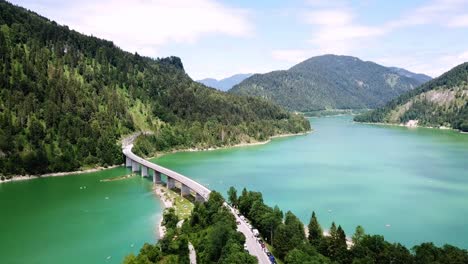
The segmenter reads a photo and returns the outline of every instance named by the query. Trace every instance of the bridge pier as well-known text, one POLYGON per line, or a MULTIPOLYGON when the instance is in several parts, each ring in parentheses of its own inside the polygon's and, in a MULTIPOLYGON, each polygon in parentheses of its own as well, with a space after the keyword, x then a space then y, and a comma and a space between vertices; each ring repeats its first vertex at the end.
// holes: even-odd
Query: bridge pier
POLYGON ((161 173, 155 170, 153 170, 153 183, 156 184, 160 184, 162 181, 161 177, 161 173))
POLYGON ((140 170, 139 166, 139 162, 138 164, 137 162, 132 160, 131 162, 132 164, 132 172, 136 172, 140 170))
POLYGON ((174 188, 175 188, 175 180, 173 178, 167 177, 167 188, 170 190, 174 188))
POLYGON ((143 165, 141 165, 141 176, 144 177, 148 176, 148 167, 147 167, 143 165))
POLYGON ((205 201, 205 199, 200 194, 196 193, 195 200, 197 202, 204 203, 205 201))
POLYGON ((125 157, 125 165, 127 168, 132 167, 132 160, 126 156, 125 157))
POLYGON ((190 191, 191 191, 189 187, 181 183, 181 196, 184 197, 190 195, 190 191))

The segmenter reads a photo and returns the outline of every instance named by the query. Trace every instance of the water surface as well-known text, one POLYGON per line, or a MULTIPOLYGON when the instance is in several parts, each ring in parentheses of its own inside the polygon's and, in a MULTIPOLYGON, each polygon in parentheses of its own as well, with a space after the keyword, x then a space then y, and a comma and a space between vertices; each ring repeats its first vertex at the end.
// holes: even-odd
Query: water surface
POLYGON ((266 145, 202 152, 177 153, 160 157, 157 162, 191 177, 212 189, 218 190, 225 194, 230 185, 239 189, 244 187, 262 192, 267 203, 271 205, 278 204, 282 210, 290 210, 307 223, 314 209, 323 227, 328 228, 333 221, 343 226, 347 234, 351 235, 357 224, 363 225, 367 232, 381 234, 391 241, 398 241, 410 247, 425 241, 432 241, 440 245, 450 243, 468 249, 468 136, 452 131, 422 128, 410 129, 402 127, 369 125, 354 123, 350 115, 310 119, 315 132, 304 136, 277 139, 266 145))
MULTIPOLYGON (((326 228, 334 221, 342 225, 348 234, 352 233, 356 225, 362 224, 369 233, 383 234, 389 241, 399 241, 409 246, 426 241, 433 241, 440 245, 447 242, 468 249, 468 135, 433 129, 410 129, 399 127, 366 125, 353 123, 350 116, 311 119, 315 132, 304 136, 276 139, 265 145, 204 152, 176 153, 156 159, 159 163, 182 173, 224 194, 231 184, 239 189, 245 187, 263 192, 265 200, 270 205, 278 204, 283 210, 291 210, 307 223, 312 210, 316 211, 322 225, 326 228)), ((151 181, 137 177, 121 181, 101 182, 101 179, 124 175, 130 172, 123 167, 99 172, 65 177, 44 178, 28 181, 0 184, 0 263, 121 263, 124 256, 131 252, 137 252, 144 242, 156 242, 156 224, 161 212, 160 203, 151 191, 151 181)))
POLYGON ((150 181, 137 177, 119 181, 105 182, 100 182, 101 179, 124 175, 129 172, 124 168, 117 168, 99 172, 73 176, 44 178, 26 181, 0 184, 0 263, 10 264, 37 263, 57 264, 62 263, 122 263, 123 257, 131 252, 137 253, 145 241, 154 243, 156 239, 156 224, 161 211, 159 202, 152 192, 150 181))

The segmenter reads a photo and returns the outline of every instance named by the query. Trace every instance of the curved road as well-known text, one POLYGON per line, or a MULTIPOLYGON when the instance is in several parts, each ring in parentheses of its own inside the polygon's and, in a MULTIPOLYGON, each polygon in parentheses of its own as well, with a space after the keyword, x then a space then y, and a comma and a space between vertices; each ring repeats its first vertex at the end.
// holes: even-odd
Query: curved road
MULTIPOLYGON (((136 162, 141 165, 159 172, 187 186, 192 190, 203 197, 207 201, 211 191, 207 188, 199 183, 183 175, 171 170, 146 160, 132 153, 133 141, 139 134, 135 134, 124 140, 122 151, 124 155, 132 160, 132 162, 136 162)), ((267 264, 271 263, 268 257, 254 236, 252 231, 245 222, 241 220, 232 207, 230 207, 226 202, 224 206, 228 207, 230 211, 241 224, 237 226, 237 230, 245 235, 248 252, 257 258, 259 264, 267 264)))

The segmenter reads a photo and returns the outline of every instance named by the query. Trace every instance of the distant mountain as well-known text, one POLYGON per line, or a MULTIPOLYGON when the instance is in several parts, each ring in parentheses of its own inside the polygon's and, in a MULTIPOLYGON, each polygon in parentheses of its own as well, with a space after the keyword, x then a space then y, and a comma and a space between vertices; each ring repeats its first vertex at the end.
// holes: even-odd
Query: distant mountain
POLYGON ((408 77, 388 68, 372 62, 366 62, 354 57, 331 55, 324 55, 311 58, 294 66, 288 70, 276 71, 264 74, 255 74, 232 88, 229 92, 237 94, 262 97, 275 102, 291 110, 302 111, 310 111, 328 109, 352 109, 375 108, 383 105, 392 99, 405 92, 413 89, 423 83, 421 80, 408 77))
POLYGON ((375 122, 439 127, 443 126, 468 131, 468 62, 467 62, 456 67, 437 78, 424 84, 417 88, 404 94, 393 100, 383 107, 355 117, 355 121, 362 122, 375 122))
POLYGON ((395 73, 401 76, 405 76, 406 77, 415 79, 422 83, 432 80, 432 77, 429 76, 424 74, 418 73, 414 73, 402 68, 394 67, 389 67, 389 69, 393 71, 395 73))
POLYGON ((198 80, 198 82, 210 87, 212 87, 222 91, 226 91, 232 88, 233 86, 238 84, 247 78, 253 75, 254 74, 249 73, 247 74, 237 74, 230 77, 219 80, 214 79, 212 78, 208 78, 200 80, 198 80))

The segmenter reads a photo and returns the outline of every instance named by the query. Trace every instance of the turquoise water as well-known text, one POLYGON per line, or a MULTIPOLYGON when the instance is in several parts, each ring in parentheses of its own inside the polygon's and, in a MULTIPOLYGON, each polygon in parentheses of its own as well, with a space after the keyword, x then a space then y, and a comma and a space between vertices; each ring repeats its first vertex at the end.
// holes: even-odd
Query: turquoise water
POLYGON ((154 243, 156 239, 156 223, 160 216, 161 208, 159 202, 152 192, 150 181, 137 177, 119 181, 105 182, 100 182, 101 179, 119 176, 127 174, 128 170, 121 168, 117 168, 99 172, 73 176, 48 178, 19 182, 0 184, 0 264, 27 263, 121 263, 125 255, 131 252, 138 252, 144 242, 154 243))
MULTIPOLYGON (((311 119, 315 131, 309 135, 276 139, 265 145, 204 152, 177 153, 158 158, 158 162, 195 179, 211 188, 225 193, 231 184, 239 189, 245 187, 263 192, 266 202, 271 205, 277 204, 284 210, 291 210, 307 223, 312 210, 316 211, 322 226, 327 227, 334 221, 343 226, 349 236, 359 223, 370 233, 384 234, 389 241, 399 241, 409 246, 425 241, 433 241, 440 245, 447 242, 468 249, 468 136, 449 131, 355 124, 349 116, 311 119)), ((162 211, 159 202, 152 192, 150 180, 137 177, 119 181, 103 182, 99 180, 129 174, 129 169, 116 168, 100 172, 64 177, 43 178, 29 181, 0 184, 0 263, 121 263, 124 256, 131 252, 137 252, 143 243, 156 241, 156 224, 162 211)))
POLYGON ((191 177, 212 189, 218 190, 225 194, 231 184, 239 190, 244 187, 262 192, 267 203, 271 205, 277 204, 284 210, 290 210, 307 223, 314 209, 323 227, 328 228, 333 221, 343 226, 348 235, 352 235, 357 224, 363 225, 368 233, 383 234, 387 240, 400 242, 410 247, 425 241, 432 241, 440 245, 448 243, 468 249, 468 136, 456 132, 425 128, 411 129, 400 127, 369 125, 354 123, 349 115, 311 119, 315 132, 304 136, 275 139, 270 144, 214 151, 178 153, 160 157, 157 162, 191 177))

